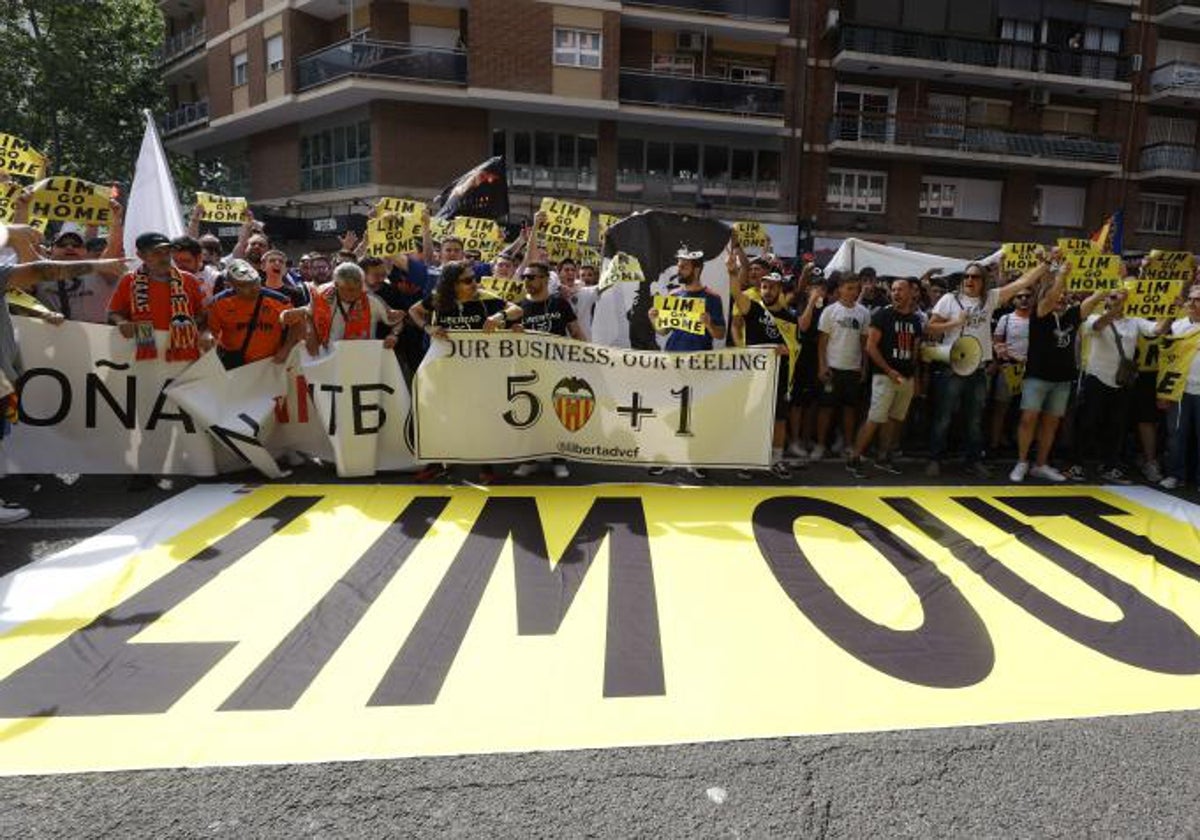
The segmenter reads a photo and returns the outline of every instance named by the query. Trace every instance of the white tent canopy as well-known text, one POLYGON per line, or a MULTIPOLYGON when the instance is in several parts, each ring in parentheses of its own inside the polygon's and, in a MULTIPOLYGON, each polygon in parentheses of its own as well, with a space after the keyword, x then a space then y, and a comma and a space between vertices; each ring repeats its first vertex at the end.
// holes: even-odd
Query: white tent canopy
MULTIPOLYGON (((940 269, 943 274, 963 271, 970 261, 899 248, 853 238, 844 241, 825 267, 826 273, 839 272, 858 272, 867 267, 873 268, 879 276, 919 277, 931 269, 940 269)), ((989 265, 998 260, 1000 252, 996 252, 979 262, 989 265)))

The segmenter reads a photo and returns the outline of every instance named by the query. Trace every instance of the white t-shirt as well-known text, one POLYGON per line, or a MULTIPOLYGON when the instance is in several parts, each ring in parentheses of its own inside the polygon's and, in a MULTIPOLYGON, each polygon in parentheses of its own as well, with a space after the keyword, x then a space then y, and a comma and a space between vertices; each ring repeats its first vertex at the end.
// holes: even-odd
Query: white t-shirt
MULTIPOLYGON (((1200 352, 1197 352, 1193 357, 1189 370, 1185 393, 1192 395, 1200 395, 1200 352)), ((1187 317, 1173 321, 1171 328, 1171 336, 1182 336, 1190 334, 1200 329, 1200 323, 1193 322, 1187 317)))
POLYGON ((999 341, 1007 345, 1008 356, 1021 361, 1027 360, 1029 349, 1029 337, 1030 317, 1021 315, 1014 311, 1001 316, 996 328, 995 334, 999 341))
POLYGON ((846 371, 857 371, 861 369, 863 353, 863 340, 869 330, 870 314, 866 306, 857 303, 850 307, 846 307, 838 300, 824 307, 819 322, 819 331, 829 336, 826 347, 826 361, 829 368, 846 371))
MULTIPOLYGON (((1098 331, 1094 327, 1102 316, 1094 313, 1085 323, 1085 333, 1090 336, 1090 346, 1085 369, 1087 374, 1095 377, 1110 388, 1117 388, 1116 377, 1121 358, 1112 329, 1108 327, 1098 331)), ((1135 318, 1122 318, 1112 323, 1121 339, 1121 344, 1126 358, 1135 359, 1138 336, 1153 337, 1156 333, 1156 325, 1154 321, 1135 318)))
MULTIPOLYGON (((374 338, 374 329, 381 323, 386 322, 388 308, 382 300, 374 295, 368 293, 363 296, 370 306, 372 326, 372 333, 370 337, 374 338)), ((330 341, 340 341, 345 335, 345 322, 337 305, 335 291, 335 301, 331 303, 332 318, 330 330, 330 341)))
POLYGON ((981 364, 985 364, 993 359, 991 320, 993 312, 999 305, 999 290, 993 289, 982 299, 961 294, 947 293, 940 298, 931 313, 948 321, 956 321, 965 311, 967 318, 966 326, 946 332, 942 336, 940 344, 952 344, 962 336, 971 336, 979 342, 982 352, 981 364))
POLYGON ((576 289, 572 303, 580 326, 586 338, 590 340, 596 300, 598 293, 598 286, 583 286, 576 289))

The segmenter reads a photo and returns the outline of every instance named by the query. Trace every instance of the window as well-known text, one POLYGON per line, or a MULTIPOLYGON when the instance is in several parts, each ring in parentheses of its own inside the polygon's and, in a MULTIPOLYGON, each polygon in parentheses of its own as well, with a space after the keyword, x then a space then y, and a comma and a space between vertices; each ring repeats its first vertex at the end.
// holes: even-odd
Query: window
POLYGON ((968 120, 972 126, 981 126, 1006 128, 1010 125, 1011 103, 1006 101, 976 98, 972 97, 969 101, 967 109, 968 120))
POLYGON ((765 84, 769 84, 771 80, 771 73, 769 69, 761 67, 752 67, 733 64, 728 67, 728 76, 731 81, 744 83, 765 84))
POLYGON ((838 125, 837 137, 842 140, 876 142, 887 142, 892 134, 890 116, 893 112, 893 91, 885 89, 839 88, 836 94, 836 106, 838 125))
POLYGON ((830 209, 847 211, 873 213, 883 213, 886 208, 887 173, 866 171, 831 169, 828 178, 827 203, 830 209))
POLYGON ((695 76, 695 56, 685 54, 657 53, 653 55, 651 67, 652 72, 676 75, 695 76))
POLYGON ((232 85, 236 87, 247 84, 248 80, 248 55, 245 51, 232 56, 232 85))
POLYGON ((1081 187, 1047 186, 1038 185, 1035 189, 1035 196, 1032 216, 1034 224, 1047 226, 1074 227, 1082 227, 1084 207, 1086 200, 1086 190, 1081 187))
POLYGON ((1048 107, 1042 110, 1042 131, 1052 133, 1087 137, 1095 134, 1096 111, 1092 110, 1058 108, 1048 107))
POLYGON ((999 221, 1003 182, 977 179, 929 176, 922 179, 918 208, 920 215, 930 217, 993 222, 999 221))
POLYGON ((1197 121, 1193 119, 1155 115, 1151 115, 1148 119, 1146 137, 1146 145, 1166 144, 1179 145, 1190 147, 1195 146, 1197 133, 1197 121))
POLYGON ((691 140, 648 140, 637 137, 619 137, 617 145, 617 188, 620 193, 645 195, 648 191, 660 191, 662 202, 694 203, 697 194, 722 205, 773 206, 779 202, 781 156, 779 151, 771 149, 736 148, 720 142, 702 143, 691 140))
POLYGON ((268 74, 283 70, 284 59, 283 35, 275 35, 266 39, 265 46, 267 69, 268 74))
POLYGON ((940 94, 930 94, 928 98, 929 119, 930 123, 926 133, 928 137, 951 139, 958 139, 963 136, 965 119, 967 114, 967 102, 964 97, 940 94))
POLYGON ((1139 206, 1139 232, 1177 235, 1182 234, 1183 226, 1184 198, 1160 195, 1142 195, 1139 206))
POLYGON ((434 47, 448 49, 453 49, 458 47, 461 39, 459 29, 454 27, 443 27, 414 24, 409 27, 409 41, 413 46, 434 47))
POLYGON ((341 189, 369 182, 371 178, 371 156, 370 121, 363 121, 327 129, 301 138, 300 189, 306 191, 341 189))
POLYGON ((574 67, 601 68, 601 32, 594 30, 555 27, 554 32, 554 64, 574 67))
POLYGON ((533 132, 520 130, 508 132, 498 130, 493 132, 493 154, 509 157, 512 162, 508 173, 510 185, 558 190, 594 192, 596 188, 596 163, 598 143, 595 136, 539 131, 533 132), (505 152, 508 134, 512 137, 511 154, 505 152))

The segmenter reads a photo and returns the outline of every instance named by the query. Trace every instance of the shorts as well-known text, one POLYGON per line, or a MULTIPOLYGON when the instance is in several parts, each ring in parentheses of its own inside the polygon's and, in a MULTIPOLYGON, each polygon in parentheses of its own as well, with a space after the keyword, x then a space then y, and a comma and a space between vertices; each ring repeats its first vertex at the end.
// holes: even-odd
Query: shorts
POLYGON ((791 392, 791 406, 796 407, 810 407, 816 404, 821 399, 823 392, 823 384, 819 380, 815 367, 798 365, 796 371, 791 392))
POLYGON ((870 406, 867 419, 872 423, 883 424, 889 420, 902 421, 906 418, 914 393, 914 379, 909 377, 896 384, 889 376, 876 374, 872 377, 870 406))
POLYGON ((822 393, 821 405, 825 407, 843 407, 856 408, 860 402, 862 381, 860 370, 849 370, 831 369, 832 378, 822 393))
POLYGON ((1162 412, 1157 406, 1157 377, 1156 372, 1139 372, 1132 390, 1131 411, 1132 418, 1135 423, 1158 423, 1162 416, 1162 412))
POLYGON ((1072 390, 1072 381, 1052 382, 1032 377, 1026 377, 1023 383, 1021 398, 1021 411, 1026 412, 1036 412, 1061 418, 1066 414, 1072 390))
POLYGON ((778 376, 775 407, 774 417, 776 421, 786 420, 789 414, 790 404, 789 396, 790 378, 789 366, 786 359, 781 359, 778 376))

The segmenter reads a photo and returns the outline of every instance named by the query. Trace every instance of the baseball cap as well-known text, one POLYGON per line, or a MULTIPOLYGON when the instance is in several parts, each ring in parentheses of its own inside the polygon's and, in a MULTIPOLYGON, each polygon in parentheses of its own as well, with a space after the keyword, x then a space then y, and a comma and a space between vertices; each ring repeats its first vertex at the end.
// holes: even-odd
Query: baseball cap
POLYGON ((138 236, 135 241, 135 247, 137 252, 144 252, 154 250, 161 247, 170 247, 171 243, 170 239, 162 233, 154 232, 147 232, 138 236))
POLYGON ((240 259, 235 259, 230 262, 226 269, 227 276, 231 282, 246 282, 261 283, 261 278, 257 270, 247 261, 240 259))
POLYGON ((84 240, 81 234, 74 230, 64 230, 57 234, 53 241, 53 245, 62 245, 63 241, 69 238, 73 239, 77 242, 77 247, 84 247, 84 240))
POLYGON ((685 245, 675 255, 677 260, 689 260, 697 262, 704 262, 704 255, 703 251, 692 250, 685 245))

